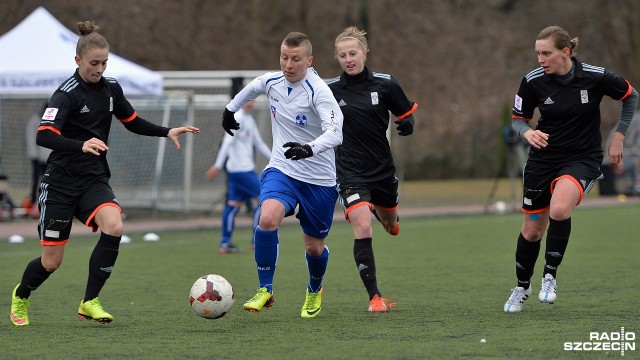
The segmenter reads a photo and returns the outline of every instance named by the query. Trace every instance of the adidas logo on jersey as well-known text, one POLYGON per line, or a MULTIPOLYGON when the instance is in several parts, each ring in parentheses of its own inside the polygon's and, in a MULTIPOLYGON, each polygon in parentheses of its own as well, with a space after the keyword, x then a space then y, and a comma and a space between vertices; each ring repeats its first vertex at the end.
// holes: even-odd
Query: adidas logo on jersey
POLYGON ((343 100, 341 99, 339 103, 338 104, 340 107, 345 106, 348 104, 343 100))
POLYGON ((89 109, 85 104, 82 109, 81 108, 80 113, 87 113, 91 111, 89 109))
POLYGON ((547 105, 555 104, 554 103, 554 101, 549 97, 545 100, 544 104, 547 105))

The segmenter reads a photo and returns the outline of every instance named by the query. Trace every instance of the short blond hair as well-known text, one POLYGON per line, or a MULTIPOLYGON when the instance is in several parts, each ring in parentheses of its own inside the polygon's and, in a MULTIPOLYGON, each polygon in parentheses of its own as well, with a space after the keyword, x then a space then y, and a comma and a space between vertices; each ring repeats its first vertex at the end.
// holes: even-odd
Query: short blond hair
POLYGON ((282 43, 285 46, 293 48, 297 47, 301 47, 305 48, 308 56, 312 56, 312 46, 311 42, 309 38, 306 34, 299 32, 291 32, 287 34, 282 43))

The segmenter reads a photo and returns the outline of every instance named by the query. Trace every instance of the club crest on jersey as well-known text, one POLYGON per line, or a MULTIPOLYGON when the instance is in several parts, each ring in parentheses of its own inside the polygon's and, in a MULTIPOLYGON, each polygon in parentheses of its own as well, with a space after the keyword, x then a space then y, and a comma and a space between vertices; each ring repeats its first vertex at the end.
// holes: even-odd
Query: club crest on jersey
POLYGON ((113 97, 110 97, 109 111, 112 112, 113 112, 113 97))
POLYGON ((589 102, 588 95, 588 90, 581 90, 580 93, 581 99, 581 103, 584 104, 588 103, 589 102))
POLYGON ((300 127, 306 127, 307 125, 307 119, 306 115, 302 114, 298 114, 295 119, 295 124, 300 127))
POLYGON ((272 105, 270 107, 271 109, 271 113, 274 120, 276 117, 276 107, 272 105))
POLYGON ((379 97, 377 92, 371 92, 371 99, 372 105, 378 105, 379 103, 379 97))

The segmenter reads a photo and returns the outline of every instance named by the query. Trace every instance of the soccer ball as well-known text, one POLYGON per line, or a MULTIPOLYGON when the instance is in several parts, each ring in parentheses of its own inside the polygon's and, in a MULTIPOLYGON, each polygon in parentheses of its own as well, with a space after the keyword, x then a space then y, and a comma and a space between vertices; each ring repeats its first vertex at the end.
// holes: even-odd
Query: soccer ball
POLYGON ((234 302, 234 293, 231 284, 222 276, 214 274, 209 274, 198 278, 191 287, 189 300, 192 308, 199 316, 208 319, 217 319, 227 314, 230 310, 234 302))

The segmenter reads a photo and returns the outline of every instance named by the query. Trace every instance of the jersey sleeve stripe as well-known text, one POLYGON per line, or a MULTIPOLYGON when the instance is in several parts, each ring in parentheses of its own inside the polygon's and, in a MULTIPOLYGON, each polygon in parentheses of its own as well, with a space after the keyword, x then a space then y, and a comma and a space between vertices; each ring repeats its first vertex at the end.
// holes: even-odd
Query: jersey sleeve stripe
POLYGON ((529 82, 534 79, 540 77, 544 75, 544 72, 542 67, 541 67, 532 71, 525 76, 527 82, 529 82))
MULTIPOLYGON (((306 79, 305 82, 309 88, 311 92, 310 97, 310 105, 314 104, 316 100, 315 99, 315 90, 308 79, 306 79)), ((312 105, 312 109, 316 112, 315 108, 312 105)))
POLYGON ((373 72, 373 76, 378 78, 387 79, 387 80, 391 79, 391 75, 383 73, 381 73, 373 72))
POLYGON ((533 119, 531 118, 526 118, 522 116, 512 115, 512 121, 513 119, 517 119, 519 118, 524 120, 528 122, 529 122, 533 119))
POLYGON ((416 103, 414 103, 412 107, 409 111, 405 113, 400 116, 396 117, 399 119, 397 120, 401 120, 407 117, 413 113, 418 107, 418 104, 416 103))
POLYGON ((586 71, 603 74, 605 70, 603 67, 593 66, 594 65, 584 64, 583 62, 582 67, 583 65, 583 70, 586 71))
POLYGON ((61 135, 61 131, 56 128, 52 126, 39 126, 37 130, 40 131, 48 130, 52 131, 57 134, 60 135, 61 135))
POLYGON ((136 111, 134 111, 134 112, 130 117, 123 119, 118 119, 121 123, 125 123, 129 122, 133 120, 138 116, 136 111))
POLYGON ((633 88, 629 82, 630 81, 625 80, 625 81, 628 85, 628 87, 627 91, 623 97, 619 99, 621 101, 625 100, 632 92, 633 88))
POLYGON ((284 78, 284 75, 280 75, 282 76, 279 76, 267 79, 267 80, 265 84, 266 85, 270 83, 272 81, 278 80, 279 79, 284 78))
POLYGON ((340 77, 335 77, 333 78, 326 81, 326 82, 328 85, 338 82, 340 79, 340 77))
POLYGON ((59 89, 62 91, 68 92, 72 90, 76 87, 78 86, 78 82, 73 78, 71 78, 71 79, 62 85, 59 89))

